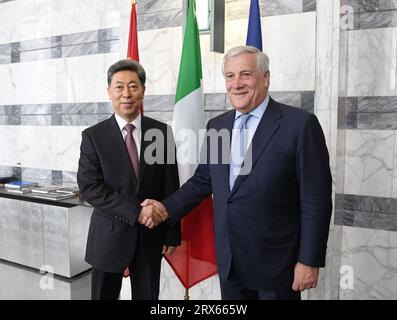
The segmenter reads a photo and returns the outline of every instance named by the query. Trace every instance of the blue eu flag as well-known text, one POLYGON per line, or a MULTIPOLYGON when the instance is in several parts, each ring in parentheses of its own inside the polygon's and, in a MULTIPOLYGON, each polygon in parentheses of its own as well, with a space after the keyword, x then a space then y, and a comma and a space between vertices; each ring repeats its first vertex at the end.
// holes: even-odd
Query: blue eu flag
POLYGON ((250 4, 250 8, 248 25, 246 45, 249 45, 257 48, 262 51, 262 36, 261 29, 260 10, 258 0, 251 0, 250 4))

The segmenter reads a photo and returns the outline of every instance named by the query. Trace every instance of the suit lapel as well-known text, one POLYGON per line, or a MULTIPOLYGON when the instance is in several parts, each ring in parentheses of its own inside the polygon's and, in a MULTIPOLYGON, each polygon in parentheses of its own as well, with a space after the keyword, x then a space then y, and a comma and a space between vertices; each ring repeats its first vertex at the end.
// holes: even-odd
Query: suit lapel
MULTIPOLYGON (((229 135, 229 147, 227 148, 226 149, 228 153, 227 157, 228 158, 230 163, 230 154, 231 144, 232 132, 235 115, 235 110, 234 112, 230 112, 226 113, 224 118, 223 119, 224 123, 222 127, 223 128, 224 128, 228 131, 229 135)), ((222 167, 225 185, 227 186, 227 190, 229 190, 229 179, 230 165, 229 163, 227 164, 222 164, 221 169, 222 167)), ((218 147, 218 156, 219 154, 218 161, 222 161, 222 152, 224 151, 222 147, 222 143, 220 143, 218 147)))
MULTIPOLYGON (((247 153, 252 152, 252 168, 254 167, 256 162, 261 154, 265 149, 278 129, 280 125, 275 121, 282 117, 281 112, 275 101, 270 97, 269 103, 259 123, 248 150, 247 153)), ((236 180, 230 195, 232 195, 240 185, 243 180, 247 177, 247 173, 246 175, 239 175, 236 180)), ((249 159, 246 158, 243 165, 244 166, 245 162, 249 159)))

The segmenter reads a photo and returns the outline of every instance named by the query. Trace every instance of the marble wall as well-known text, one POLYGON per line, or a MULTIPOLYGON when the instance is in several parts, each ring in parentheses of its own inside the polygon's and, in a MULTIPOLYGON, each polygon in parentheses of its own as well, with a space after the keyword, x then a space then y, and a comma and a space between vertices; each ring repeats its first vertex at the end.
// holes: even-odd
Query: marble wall
MULTIPOLYGON (((129 26, 130 1, 114 0, 61 1, 12 0, 0 2, 0 129, 0 175, 12 174, 40 182, 65 183, 75 183, 81 130, 110 116, 112 111, 106 93, 106 70, 116 60, 125 57, 129 26)), ((315 93, 317 77, 316 68, 316 54, 318 37, 316 33, 316 1, 308 0, 289 1, 283 0, 260 1, 262 18, 264 48, 270 57, 270 69, 272 73, 271 92, 276 99, 311 111, 315 111, 315 93)), ((171 121, 182 43, 182 0, 157 1, 141 0, 138 4, 138 31, 140 58, 148 74, 145 102, 145 114, 167 122, 171 121)), ((231 108, 226 98, 221 68, 222 54, 209 51, 209 34, 204 34, 200 36, 202 56, 206 115, 208 119, 231 108)), ((249 2, 245 0, 226 0, 226 22, 225 49, 245 43, 249 2)), ((161 299, 181 299, 185 292, 168 266, 164 262, 161 299)), ((192 299, 220 299, 218 280, 216 276, 194 287, 190 292, 192 299)), ((128 297, 128 284, 123 289, 122 297, 128 297)))
MULTIPOLYGON (((322 270, 319 287, 304 294, 307 299, 327 299, 396 298, 397 292, 392 285, 396 280, 395 232, 397 228, 395 197, 397 198, 395 118, 396 86, 396 32, 397 2, 390 0, 368 1, 328 0, 260 0, 264 51, 270 55, 271 95, 278 100, 314 112, 322 124, 330 153, 335 195, 335 215, 331 226, 326 268, 322 270), (353 266, 357 286, 353 289, 343 289, 339 284, 343 265, 353 266), (368 279, 368 267, 373 271, 373 278, 368 279), (390 285, 383 289, 387 279, 391 279, 390 285)), ((130 1, 120 0, 45 0, 0 0, 0 175, 12 174, 33 180, 70 184, 75 183, 81 131, 111 115, 112 111, 106 93, 106 70, 113 62, 126 56, 129 24, 130 1)), ((171 122, 182 44, 182 0, 139 0, 138 5, 138 31, 140 58, 148 77, 144 106, 146 115, 167 122, 171 122)), ((202 34, 200 38, 202 55, 206 118, 211 118, 231 108, 226 96, 221 71, 222 54, 209 51, 209 34, 202 34)), ((225 0, 225 49, 245 43, 249 0, 225 0)), ((162 269, 161 299, 182 299, 185 291, 165 262, 162 269)), ((218 280, 216 276, 192 288, 190 294, 192 299, 220 299, 218 280)), ((122 298, 128 298, 128 281, 123 284, 122 298)))
POLYGON ((396 233, 397 229, 396 182, 396 140, 396 95, 397 5, 397 1, 358 1, 342 0, 341 4, 339 89, 338 110, 338 133, 337 182, 335 216, 335 227, 339 231, 340 257, 336 257, 335 265, 342 269, 339 276, 335 273, 335 281, 339 278, 341 285, 338 293, 339 299, 397 299, 397 270, 396 233))

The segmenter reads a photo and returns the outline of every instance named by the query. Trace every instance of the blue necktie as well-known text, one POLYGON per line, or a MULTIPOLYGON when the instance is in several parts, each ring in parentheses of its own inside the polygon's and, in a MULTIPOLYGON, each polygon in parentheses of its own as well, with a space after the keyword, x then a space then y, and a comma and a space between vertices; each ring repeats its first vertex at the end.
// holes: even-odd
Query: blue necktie
MULTIPOLYGON (((238 127, 239 133, 235 138, 239 139, 238 144, 239 146, 238 155, 231 155, 233 164, 239 166, 240 168, 243 161, 247 146, 247 123, 249 119, 252 115, 248 113, 249 114, 242 114, 239 116, 240 120, 239 126, 238 127)), ((232 190, 235 181, 238 175, 238 173, 233 171, 237 169, 236 166, 231 165, 230 168, 230 174, 229 178, 230 190, 232 190)))

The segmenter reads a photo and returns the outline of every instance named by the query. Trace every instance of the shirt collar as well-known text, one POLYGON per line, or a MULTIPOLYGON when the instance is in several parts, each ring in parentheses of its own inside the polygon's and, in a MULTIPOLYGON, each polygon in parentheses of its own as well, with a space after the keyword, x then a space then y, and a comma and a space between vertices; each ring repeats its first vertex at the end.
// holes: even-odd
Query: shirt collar
POLYGON ((142 117, 140 113, 137 116, 132 122, 128 122, 117 114, 116 112, 115 114, 115 118, 120 129, 122 131, 127 123, 130 123, 134 125, 135 129, 137 129, 139 132, 141 129, 141 121, 142 117))
MULTIPOLYGON (((248 113, 255 117, 259 119, 262 117, 268 105, 270 99, 268 94, 263 101, 255 108, 250 112, 248 113)), ((235 119, 237 119, 242 113, 236 110, 235 115, 235 119)))

